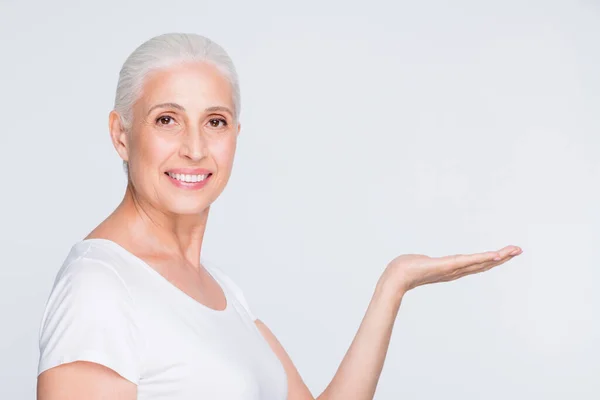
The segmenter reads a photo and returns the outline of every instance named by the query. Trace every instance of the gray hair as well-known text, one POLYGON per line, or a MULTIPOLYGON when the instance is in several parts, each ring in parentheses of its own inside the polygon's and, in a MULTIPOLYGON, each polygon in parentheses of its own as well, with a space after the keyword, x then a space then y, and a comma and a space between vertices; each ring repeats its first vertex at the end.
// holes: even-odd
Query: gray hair
MULTIPOLYGON (((212 63, 231 83, 234 108, 234 119, 238 121, 241 108, 240 89, 236 70, 230 57, 222 47, 208 38, 197 34, 183 33, 167 33, 152 38, 143 43, 132 52, 126 60, 120 71, 116 93, 114 109, 120 114, 122 127, 127 131, 131 130, 133 115, 133 106, 141 94, 144 81, 149 72, 170 67, 179 63, 200 61, 212 63)), ((123 169, 128 173, 127 161, 123 161, 123 169)))

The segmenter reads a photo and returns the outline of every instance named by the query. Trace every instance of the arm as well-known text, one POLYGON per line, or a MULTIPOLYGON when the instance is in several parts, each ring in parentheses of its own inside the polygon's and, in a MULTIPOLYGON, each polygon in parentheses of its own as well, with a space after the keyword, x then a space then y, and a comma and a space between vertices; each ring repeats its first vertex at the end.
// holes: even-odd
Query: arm
MULTIPOLYGON (((335 376, 324 392, 316 399, 325 400, 332 398, 350 400, 359 399, 372 399, 383 365, 389 344, 392 329, 400 304, 402 296, 387 290, 388 288, 378 285, 361 325, 335 376)), ((281 362, 287 375, 288 381, 288 400, 315 400, 289 356, 275 336, 262 321, 256 319, 255 323, 281 362)))
POLYGON ((379 282, 355 337, 330 384, 318 398, 320 400, 338 399, 369 400, 373 399, 378 381, 382 370, 387 353, 394 324, 401 302, 404 293, 395 291, 391 287, 379 282))
MULTIPOLYGON (((378 282, 373 296, 357 333, 350 347, 331 382, 317 399, 322 400, 373 400, 388 348, 394 323, 404 294, 409 290, 421 285, 454 280, 464 276, 488 270, 509 260, 521 252, 516 246, 508 246, 499 251, 467 255, 457 255, 434 258, 422 255, 402 255, 391 261, 378 282)), ((312 400, 312 396, 300 377, 290 358, 270 331, 262 324, 259 328, 281 361, 288 375, 288 400, 312 400)))
POLYGON ((112 370, 99 364, 80 361, 60 365, 42 372, 38 378, 37 387, 37 400, 79 400, 83 399, 90 400, 137 400, 137 386, 119 375, 112 370))

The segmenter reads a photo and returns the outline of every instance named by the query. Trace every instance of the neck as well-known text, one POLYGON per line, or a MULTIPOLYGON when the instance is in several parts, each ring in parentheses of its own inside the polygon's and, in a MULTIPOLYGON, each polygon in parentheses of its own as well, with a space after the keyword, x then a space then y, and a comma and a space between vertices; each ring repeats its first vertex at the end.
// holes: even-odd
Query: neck
POLYGON ((200 214, 176 214, 160 209, 155 205, 140 197, 129 182, 123 200, 111 216, 119 221, 118 225, 127 227, 123 234, 127 236, 127 241, 141 252, 159 256, 176 257, 184 259, 191 265, 200 268, 200 257, 202 244, 207 222, 210 206, 206 207, 200 214))

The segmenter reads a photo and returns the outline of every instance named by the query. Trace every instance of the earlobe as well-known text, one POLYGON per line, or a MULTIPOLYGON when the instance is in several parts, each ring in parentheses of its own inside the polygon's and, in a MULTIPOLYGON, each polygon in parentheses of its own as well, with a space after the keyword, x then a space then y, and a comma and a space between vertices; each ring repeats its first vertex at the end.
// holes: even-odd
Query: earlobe
POLYGON ((120 116, 116 110, 112 110, 109 115, 109 130, 112 142, 117 152, 123 161, 128 161, 128 150, 127 135, 126 131, 122 125, 120 116))

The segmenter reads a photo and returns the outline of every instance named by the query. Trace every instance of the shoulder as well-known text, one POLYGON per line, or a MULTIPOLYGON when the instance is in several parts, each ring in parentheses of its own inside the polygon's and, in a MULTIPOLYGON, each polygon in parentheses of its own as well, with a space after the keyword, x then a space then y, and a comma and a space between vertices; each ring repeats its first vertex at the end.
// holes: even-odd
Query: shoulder
POLYGON ((93 256, 93 249, 86 247, 71 252, 58 272, 46 304, 41 327, 41 335, 52 331, 60 325, 73 322, 84 323, 99 319, 107 320, 122 317, 133 318, 134 303, 128 287, 113 264, 102 258, 93 256))
POLYGON ((114 265, 105 258, 94 256, 94 248, 80 243, 73 247, 58 273, 44 309, 39 335, 40 357, 38 374, 57 365, 74 361, 89 361, 102 364, 116 371, 133 382, 137 382, 139 375, 139 354, 138 347, 142 342, 133 299, 127 286, 114 265))
POLYGON ((110 254, 103 249, 100 249, 91 244, 78 243, 74 246, 57 274, 52 291, 62 290, 74 294, 85 297, 91 297, 102 294, 107 299, 114 295, 130 296, 129 291, 121 274, 119 264, 110 258, 110 254))
POLYGON ((73 246, 66 259, 57 274, 54 283, 47 299, 40 327, 40 339, 42 344, 49 341, 66 326, 96 326, 98 321, 121 323, 134 320, 134 301, 127 286, 114 265, 104 257, 95 255, 95 250, 92 246, 85 243, 80 242, 73 246))

